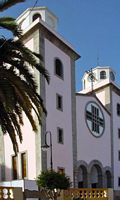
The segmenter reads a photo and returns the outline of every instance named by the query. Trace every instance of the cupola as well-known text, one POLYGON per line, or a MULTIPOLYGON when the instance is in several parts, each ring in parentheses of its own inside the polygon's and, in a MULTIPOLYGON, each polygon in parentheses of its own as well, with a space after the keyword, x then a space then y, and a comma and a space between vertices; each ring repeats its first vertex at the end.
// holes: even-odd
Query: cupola
POLYGON ((57 29, 57 25, 58 19, 51 11, 49 11, 47 7, 37 7, 33 8, 29 8, 19 16, 16 20, 17 22, 20 26, 22 30, 26 29, 27 28, 37 19, 39 19, 46 23, 46 25, 47 25, 51 28, 55 30, 57 29))
POLYGON ((82 82, 83 90, 91 90, 106 84, 107 83, 114 82, 115 80, 115 73, 112 69, 111 67, 107 66, 104 67, 98 66, 95 68, 91 68, 90 70, 86 71, 82 79, 82 82))

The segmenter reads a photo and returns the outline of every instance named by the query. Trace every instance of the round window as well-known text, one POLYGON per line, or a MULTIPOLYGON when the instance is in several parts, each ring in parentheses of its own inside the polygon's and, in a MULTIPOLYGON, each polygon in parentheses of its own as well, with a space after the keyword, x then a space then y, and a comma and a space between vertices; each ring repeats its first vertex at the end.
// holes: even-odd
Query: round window
POLYGON ((99 137, 103 134, 104 130, 105 123, 104 118, 103 112, 102 111, 99 105, 94 102, 89 102, 86 106, 85 115, 86 113, 86 122, 89 129, 93 136, 98 137, 99 137))

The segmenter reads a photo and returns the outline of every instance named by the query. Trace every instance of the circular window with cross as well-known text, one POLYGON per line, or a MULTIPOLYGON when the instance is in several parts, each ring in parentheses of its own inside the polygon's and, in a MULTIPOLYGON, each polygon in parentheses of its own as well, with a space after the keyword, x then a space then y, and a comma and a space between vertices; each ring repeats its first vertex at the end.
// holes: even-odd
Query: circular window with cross
POLYGON ((99 105, 94 102, 89 102, 86 106, 85 112, 86 118, 86 122, 89 129, 93 136, 98 137, 99 137, 103 134, 105 125, 105 122, 103 113, 99 105))

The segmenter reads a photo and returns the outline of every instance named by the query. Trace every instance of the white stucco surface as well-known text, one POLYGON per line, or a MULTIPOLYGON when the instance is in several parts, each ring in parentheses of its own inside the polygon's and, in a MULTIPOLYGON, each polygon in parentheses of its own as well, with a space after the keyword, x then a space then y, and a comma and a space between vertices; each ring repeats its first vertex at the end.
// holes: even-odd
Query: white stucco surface
MULTIPOLYGON (((48 114, 46 124, 46 128, 47 130, 51 130, 53 142, 53 159, 54 169, 56 169, 59 167, 65 168, 65 170, 66 174, 72 177, 73 175, 73 168, 72 147, 72 126, 71 105, 71 67, 70 58, 63 52, 46 39, 45 42, 45 65, 46 67, 49 71, 51 78, 51 80, 50 85, 46 85, 46 105, 48 112, 48 114), (63 80, 58 77, 54 74, 54 62, 55 58, 59 58, 62 61, 64 74, 64 78, 63 80), (63 128, 64 132, 64 144, 58 144, 57 139, 57 127, 63 128), (63 111, 60 111, 56 109, 56 94, 60 94, 63 98, 63 111)), ((49 161, 48 164, 49 166, 49 161)))
POLYGON ((94 97, 82 96, 77 96, 76 99, 76 106, 77 118, 76 116, 77 122, 77 151, 78 149, 77 156, 77 161, 82 160, 86 162, 88 164, 93 160, 98 160, 102 163, 103 167, 107 166, 111 166, 111 142, 110 123, 110 117, 109 115, 97 101, 94 97), (91 101, 95 102, 101 107, 104 117, 105 123, 105 127, 104 132, 102 136, 98 138, 92 135, 92 134, 88 128, 86 123, 85 108, 87 103, 91 101))
MULTIPOLYGON (((27 158, 27 178, 32 179, 34 179, 36 176, 36 169, 35 165, 36 161, 35 154, 35 134, 32 130, 31 126, 28 120, 24 114, 24 126, 22 128, 23 137, 23 141, 21 145, 21 142, 20 144, 18 139, 18 143, 19 147, 18 160, 18 179, 19 179, 23 178, 21 176, 21 159, 20 157, 21 153, 26 152, 27 158)), ((4 136, 5 150, 5 159, 6 179, 7 181, 11 181, 12 179, 12 170, 11 172, 12 165, 12 161, 11 159, 14 154, 11 141, 8 135, 8 134, 4 136)))
POLYGON ((119 103, 120 105, 120 96, 118 96, 113 90, 112 95, 112 102, 114 102, 112 107, 113 117, 113 156, 114 160, 113 158, 114 168, 114 186, 116 189, 120 189, 120 187, 118 185, 118 177, 120 177, 120 162, 119 158, 120 144, 120 138, 118 136, 118 129, 120 129, 120 116, 118 115, 117 114, 117 103, 119 103))

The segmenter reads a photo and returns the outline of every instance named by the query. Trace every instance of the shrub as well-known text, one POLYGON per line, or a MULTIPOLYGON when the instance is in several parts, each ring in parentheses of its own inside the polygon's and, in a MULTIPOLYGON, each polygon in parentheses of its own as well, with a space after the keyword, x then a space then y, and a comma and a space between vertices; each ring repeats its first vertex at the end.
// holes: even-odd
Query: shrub
POLYGON ((60 174, 59 172, 55 172, 53 169, 52 171, 46 170, 48 171, 44 171, 37 177, 36 181, 38 186, 48 189, 52 190, 55 189, 60 189, 60 190, 64 189, 68 189, 70 186, 70 181, 69 177, 68 177, 64 174, 60 174))

